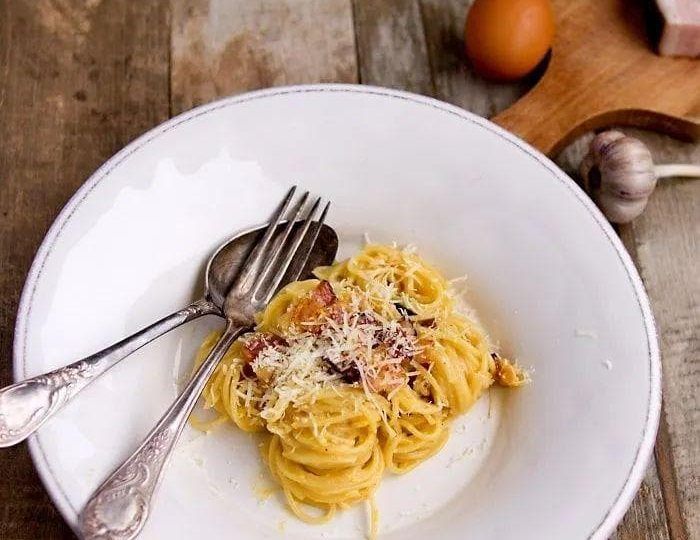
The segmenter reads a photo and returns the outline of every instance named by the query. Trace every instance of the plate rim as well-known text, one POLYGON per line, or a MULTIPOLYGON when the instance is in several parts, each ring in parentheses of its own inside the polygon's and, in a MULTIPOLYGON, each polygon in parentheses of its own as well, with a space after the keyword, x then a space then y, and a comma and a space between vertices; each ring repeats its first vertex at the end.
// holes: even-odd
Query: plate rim
MULTIPOLYGON (((646 333, 649 352, 650 382, 646 419, 633 462, 614 500, 587 538, 607 538, 622 519, 631 504, 642 481, 654 447, 659 422, 661 403, 661 366, 657 330, 649 300, 640 276, 627 251, 609 223, 592 201, 578 185, 546 156, 526 142, 486 119, 454 105, 426 96, 404 91, 369 85, 328 83, 282 86, 253 91, 222 98, 184 112, 150 129, 130 142, 96 169, 70 198, 55 218, 35 254, 22 290, 14 329, 13 350, 13 379, 18 381, 26 377, 26 324, 31 311, 33 297, 47 258, 65 226, 90 192, 130 155, 143 148, 156 138, 184 123, 223 108, 256 100, 284 95, 328 92, 369 95, 403 100, 433 108, 467 121, 489 131, 534 159, 566 187, 592 217, 614 249, 628 276, 640 309, 646 333)), ((78 512, 73 508, 52 470, 36 434, 27 439, 31 458, 44 487, 65 521, 78 536, 78 512)))

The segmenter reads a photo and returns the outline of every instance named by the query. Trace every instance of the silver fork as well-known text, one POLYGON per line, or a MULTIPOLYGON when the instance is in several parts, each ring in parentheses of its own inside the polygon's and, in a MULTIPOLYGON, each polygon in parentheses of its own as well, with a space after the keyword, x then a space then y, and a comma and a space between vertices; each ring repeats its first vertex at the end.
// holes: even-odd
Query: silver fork
POLYGON ((307 191, 294 206, 284 231, 273 240, 274 232, 292 204, 295 189, 291 188, 273 217, 261 241, 255 246, 246 260, 239 274, 233 282, 224 302, 224 313, 227 322, 223 334, 180 395, 134 453, 94 492, 81 513, 79 527, 84 539, 128 540, 137 536, 147 520, 157 487, 180 434, 206 382, 229 347, 240 335, 255 326, 254 315, 264 307, 281 286, 298 278, 327 214, 330 204, 326 204, 314 227, 313 220, 320 207, 319 197, 306 213, 307 191), (303 221, 293 234, 294 223, 305 214, 303 221), (299 250, 308 234, 312 240, 299 250))

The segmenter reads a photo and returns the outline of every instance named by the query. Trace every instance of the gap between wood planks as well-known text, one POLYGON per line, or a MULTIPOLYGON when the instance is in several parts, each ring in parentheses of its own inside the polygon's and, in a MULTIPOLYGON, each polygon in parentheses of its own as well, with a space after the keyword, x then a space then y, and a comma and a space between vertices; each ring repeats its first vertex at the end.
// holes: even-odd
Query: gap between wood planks
MULTIPOLYGON (((21 286, 36 248, 60 207, 92 171, 128 141, 172 115, 218 97, 267 86, 319 82, 364 82, 432 95, 486 117, 502 110, 526 91, 530 83, 507 85, 488 83, 474 76, 461 60, 461 32, 469 0, 299 0, 210 2, 206 0, 139 3, 117 0, 19 1, 0 5, 0 71, 3 81, 0 90, 0 212, 0 355, 11 358, 12 329, 21 286)), ((697 373, 684 366, 697 361, 698 301, 697 285, 692 282, 692 269, 697 267, 698 209, 690 203, 700 200, 696 186, 674 182, 655 195, 648 213, 629 231, 621 233, 636 260, 650 293, 662 339, 665 403, 655 458, 640 491, 616 533, 619 539, 700 537, 697 483, 697 433, 684 419, 697 414, 697 373), (683 287, 690 302, 678 296, 683 287), (676 305, 686 306, 679 316, 676 305)), ((0 481, 0 498, 6 518, 0 526, 2 538, 62 538, 70 535, 39 484, 25 448, 0 455, 0 468, 12 472, 0 481)), ((651 138, 653 149, 666 149, 665 160, 690 154, 665 138, 651 138)), ((580 143, 565 152, 558 162, 571 172, 580 143)), ((0 368, 0 384, 10 383, 9 364, 0 368)), ((696 150, 689 159, 700 161, 696 150)))
MULTIPOLYGON (((700 252, 697 242, 700 237, 700 181, 678 179, 660 181, 644 214, 630 225, 619 227, 620 236, 636 264, 647 289, 657 324, 662 360, 664 398, 655 454, 670 534, 673 539, 700 538, 700 428, 695 420, 699 413, 698 399, 700 348, 700 282, 697 278, 697 269, 700 264, 700 252)), ((700 145, 684 144, 659 134, 627 129, 628 133, 643 140, 651 148, 656 163, 700 163, 700 145)), ((585 137, 560 156, 559 164, 573 175, 590 137, 585 137)))
MULTIPOLYGON (((13 331, 20 291, 37 248, 56 214, 80 185, 102 163, 133 138, 167 118, 169 29, 167 0, 135 3, 128 0, 14 0, 0 3, 0 175, 0 358, 0 386, 10 385, 13 331)), ((0 451, 0 539, 22 540, 75 538, 44 491, 25 444, 0 451)))

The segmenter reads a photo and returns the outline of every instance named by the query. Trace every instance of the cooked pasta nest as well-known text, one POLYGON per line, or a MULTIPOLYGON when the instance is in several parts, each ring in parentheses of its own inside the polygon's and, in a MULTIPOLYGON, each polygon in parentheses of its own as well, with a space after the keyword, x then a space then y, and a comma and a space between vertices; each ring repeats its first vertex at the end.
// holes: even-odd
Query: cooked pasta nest
MULTIPOLYGON (((197 426, 207 430, 220 423, 231 421, 244 431, 265 433, 263 456, 274 478, 279 482, 292 512, 305 522, 318 523, 330 520, 336 511, 373 497, 385 470, 403 474, 434 455, 448 440, 450 420, 467 411, 494 381, 506 386, 520 386, 528 378, 520 368, 493 352, 482 328, 460 310, 449 282, 412 250, 371 243, 349 260, 314 270, 317 279, 295 282, 284 287, 258 316, 256 331, 234 342, 203 391, 205 407, 216 411, 216 419, 197 426)), ((202 363, 221 333, 214 331, 202 344, 196 363, 202 363)), ((377 526, 376 512, 372 520, 374 534, 377 526)))

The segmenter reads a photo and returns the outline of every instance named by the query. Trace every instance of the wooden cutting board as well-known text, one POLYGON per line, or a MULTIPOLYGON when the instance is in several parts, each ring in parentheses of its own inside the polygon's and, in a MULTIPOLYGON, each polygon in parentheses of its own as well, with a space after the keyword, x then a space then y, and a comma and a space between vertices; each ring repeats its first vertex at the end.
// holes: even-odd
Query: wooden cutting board
POLYGON ((623 125, 647 128, 690 140, 700 140, 700 59, 662 57, 655 54, 648 26, 650 18, 637 0, 552 0, 557 26, 550 60, 545 73, 531 91, 509 108, 492 118, 494 122, 521 137, 546 154, 553 156, 583 132, 612 125, 623 125))

